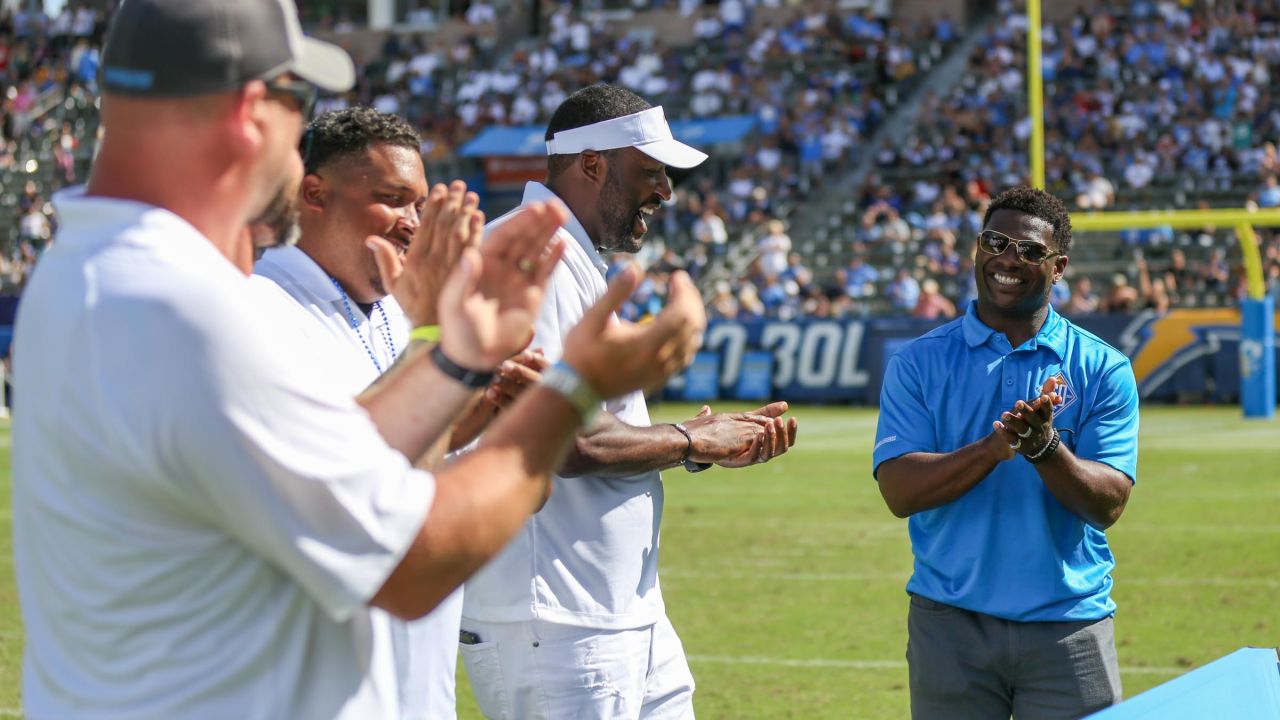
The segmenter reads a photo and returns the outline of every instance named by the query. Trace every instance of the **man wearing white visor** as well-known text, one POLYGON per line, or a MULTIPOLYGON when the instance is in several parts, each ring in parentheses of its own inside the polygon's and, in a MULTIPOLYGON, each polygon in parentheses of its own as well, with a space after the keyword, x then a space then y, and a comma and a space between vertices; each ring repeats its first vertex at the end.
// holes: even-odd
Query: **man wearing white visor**
MULTIPOLYGON (((779 401, 750 413, 714 414, 707 408, 685 423, 651 426, 643 394, 637 392, 597 405, 603 410, 579 433, 543 507, 504 550, 466 585, 461 638, 463 658, 480 708, 488 718, 693 718, 693 682, 681 644, 666 615, 656 571, 664 488, 658 471, 681 467, 696 473, 712 464, 736 468, 764 462, 786 451, 794 442, 797 421, 783 417, 788 405, 779 401)), ((527 184, 523 203, 560 198, 571 214, 559 231, 567 250, 553 273, 535 327, 534 348, 541 348, 552 363, 561 356, 565 337, 606 289, 604 252, 637 252, 643 243, 650 216, 672 193, 665 167, 693 168, 708 156, 674 139, 661 109, 619 86, 595 85, 574 93, 557 108, 547 129, 548 181, 527 184)), ((488 230, 508 220, 508 215, 491 223, 488 230)))

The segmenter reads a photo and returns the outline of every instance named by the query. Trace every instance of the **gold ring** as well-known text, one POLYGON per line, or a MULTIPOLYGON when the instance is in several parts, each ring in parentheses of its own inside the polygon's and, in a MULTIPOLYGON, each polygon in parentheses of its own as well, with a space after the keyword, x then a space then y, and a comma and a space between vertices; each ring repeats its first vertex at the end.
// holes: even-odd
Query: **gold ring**
POLYGON ((534 262, 527 258, 521 258, 518 263, 518 267, 522 272, 531 273, 535 266, 534 262))
POLYGON ((1022 441, 1020 437, 1018 440, 1013 443, 1010 443, 1010 448, 1015 450, 1019 449, 1022 441))

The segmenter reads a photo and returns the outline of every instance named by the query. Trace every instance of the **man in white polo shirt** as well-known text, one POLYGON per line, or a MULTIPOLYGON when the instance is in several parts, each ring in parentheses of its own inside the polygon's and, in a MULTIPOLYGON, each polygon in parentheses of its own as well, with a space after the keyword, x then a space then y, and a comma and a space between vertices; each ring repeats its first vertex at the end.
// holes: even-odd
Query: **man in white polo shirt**
MULTIPOLYGON (((431 244, 433 285, 443 282, 463 249, 479 240, 479 228, 457 220, 471 214, 478 218, 476 199, 460 182, 448 190, 438 184, 430 198, 416 131, 405 120, 361 105, 325 114, 310 123, 303 139, 305 174, 296 200, 300 236, 296 245, 270 248, 255 265, 254 274, 278 285, 289 297, 285 300, 307 312, 315 322, 309 324, 317 355, 333 366, 329 379, 354 396, 373 384, 409 344, 410 322, 393 296, 388 295, 365 237, 379 236, 406 250, 410 242, 431 244)), ((462 592, 459 588, 426 617, 408 624, 393 621, 391 627, 401 685, 402 718, 418 720, 450 720, 456 716, 455 679, 462 592)), ((485 396, 463 420, 467 436, 450 442, 466 441, 495 416, 497 405, 538 379, 537 356, 527 352, 520 358, 534 367, 507 360, 485 396)), ((423 322, 438 324, 434 307, 423 322)))
MULTIPOLYGON (((694 472, 716 464, 735 468, 766 461, 788 449, 794 441, 797 422, 783 418, 787 403, 775 403, 751 413, 702 414, 683 423, 652 426, 642 392, 608 401, 596 422, 579 434, 548 501, 507 548, 466 585, 461 652, 479 704, 488 717, 547 718, 692 718, 693 681, 679 640, 666 616, 656 570, 664 488, 658 471, 682 466, 694 472)), ((548 183, 529 183, 523 203, 562 200, 572 214, 559 232, 568 248, 552 277, 536 325, 534 344, 554 360, 586 310, 606 292, 604 251, 635 253, 642 245, 649 215, 672 194, 665 167, 693 168, 707 156, 673 139, 661 110, 621 87, 597 85, 573 93, 554 113, 548 129, 548 183)), ((491 234, 503 228, 510 215, 489 224, 491 234)))
MULTIPOLYGON (((556 206, 533 205, 482 253, 468 251, 440 294, 441 343, 415 346, 371 389, 355 399, 326 381, 277 313, 260 313, 248 276, 254 250, 246 227, 298 173, 297 142, 317 84, 341 92, 354 83, 353 63, 339 48, 303 38, 293 6, 284 0, 128 0, 118 8, 104 49, 102 118, 106 131, 89 185, 57 197, 64 232, 33 275, 16 323, 21 410, 14 422, 13 487, 15 561, 25 629, 23 696, 27 718, 395 718, 400 712, 387 629, 373 607, 405 619, 423 616, 501 548, 544 499, 567 442, 594 407, 593 390, 609 396, 658 382, 690 356, 704 316, 686 277, 667 316, 644 328, 608 323, 608 314, 636 284, 634 275, 616 283, 567 344, 565 359, 490 429, 481 448, 434 476, 409 465, 437 440, 497 364, 525 343, 545 284, 563 248, 552 236, 566 215, 556 206)), ((424 253, 410 251, 391 282, 409 317, 416 319, 424 253)), ((375 239, 383 260, 395 263, 395 250, 375 239)))

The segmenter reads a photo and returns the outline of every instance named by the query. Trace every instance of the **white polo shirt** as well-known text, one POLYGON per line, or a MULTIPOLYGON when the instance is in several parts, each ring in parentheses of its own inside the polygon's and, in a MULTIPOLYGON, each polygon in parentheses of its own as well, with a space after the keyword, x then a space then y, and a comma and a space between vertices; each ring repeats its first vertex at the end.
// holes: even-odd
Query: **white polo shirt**
MULTIPOLYGON (((328 275, 310 256, 296 246, 268 249, 254 268, 255 276, 273 282, 285 293, 285 302, 303 310, 315 320, 317 354, 326 352, 320 348, 331 347, 334 372, 329 381, 352 395, 359 394, 379 377, 379 365, 384 373, 409 343, 410 322, 393 297, 384 297, 367 316, 349 300, 344 306, 342 294, 328 275), (357 322, 353 329, 347 306, 357 322)), ((415 720, 451 720, 456 717, 455 681, 462 600, 461 588, 445 599, 430 615, 407 624, 391 618, 391 623, 401 689, 403 718, 415 720)))
POLYGON ((327 381, 281 313, 261 311, 261 293, 195 229, 167 210, 127 201, 85 197, 78 187, 54 198, 64 226, 29 283, 16 322, 19 412, 13 424, 13 500, 16 571, 26 632, 23 692, 28 718, 386 718, 399 714, 398 691, 386 617, 366 605, 394 569, 422 526, 434 494, 434 480, 388 446, 351 395, 327 381))
MULTIPOLYGON (((508 547, 467 583, 463 616, 495 623, 535 619, 596 629, 628 629, 654 624, 665 612, 657 575, 659 531, 663 502, 663 486, 657 470, 620 478, 585 476, 572 478, 556 477, 549 502, 529 521, 508 547)), ((578 219, 571 217, 558 232, 567 244, 566 252, 552 275, 538 319, 532 348, 542 348, 551 363, 561 358, 565 336, 606 291, 605 265, 578 219)), ((631 426, 651 425, 643 393, 636 392, 604 403, 604 409, 631 426)), ((526 187, 523 203, 552 199, 556 196, 541 183, 531 182, 526 187)), ((489 223, 488 230, 505 221, 509 215, 489 223)))

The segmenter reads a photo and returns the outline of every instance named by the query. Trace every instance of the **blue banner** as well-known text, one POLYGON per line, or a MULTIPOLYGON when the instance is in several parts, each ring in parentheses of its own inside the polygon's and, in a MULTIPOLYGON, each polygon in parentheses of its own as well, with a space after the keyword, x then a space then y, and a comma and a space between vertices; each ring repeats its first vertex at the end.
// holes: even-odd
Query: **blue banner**
MULTIPOLYGON (((759 353, 766 353, 772 367, 771 398, 810 403, 877 403, 884 369, 889 357, 906 343, 942 323, 911 318, 876 318, 861 320, 760 320, 748 322, 713 321, 706 331, 703 351, 719 355, 719 397, 759 401, 763 375, 759 353)), ((1238 403, 1242 398, 1241 312, 1237 309, 1185 309, 1160 315, 1150 311, 1131 315, 1100 315, 1075 318, 1072 322, 1107 341, 1131 358, 1142 398, 1157 401, 1204 400, 1238 403)), ((683 377, 669 385, 667 396, 674 399, 682 396, 683 377)), ((1276 393, 1276 366, 1269 365, 1271 381, 1263 392, 1276 393)), ((1273 343, 1276 327, 1274 313, 1269 313, 1273 343)), ((1252 346, 1246 342, 1244 350, 1248 358, 1252 346)))

